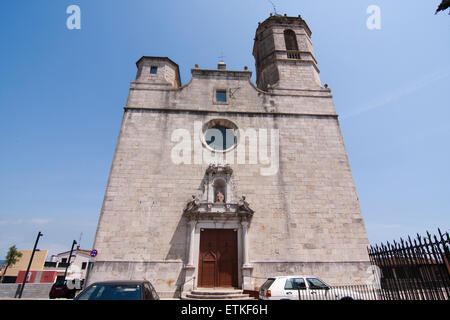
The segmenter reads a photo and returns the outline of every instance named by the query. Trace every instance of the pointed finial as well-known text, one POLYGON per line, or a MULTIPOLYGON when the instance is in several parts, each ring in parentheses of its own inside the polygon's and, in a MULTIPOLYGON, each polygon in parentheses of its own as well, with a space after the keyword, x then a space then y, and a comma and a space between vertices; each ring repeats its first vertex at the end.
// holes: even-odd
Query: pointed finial
MULTIPOLYGON (((268 0, 271 5, 272 5, 273 9, 273 12, 276 16, 277 14, 276 7, 274 3, 272 1, 268 0)), ((270 16, 272 16, 272 13, 270 13, 270 16)))

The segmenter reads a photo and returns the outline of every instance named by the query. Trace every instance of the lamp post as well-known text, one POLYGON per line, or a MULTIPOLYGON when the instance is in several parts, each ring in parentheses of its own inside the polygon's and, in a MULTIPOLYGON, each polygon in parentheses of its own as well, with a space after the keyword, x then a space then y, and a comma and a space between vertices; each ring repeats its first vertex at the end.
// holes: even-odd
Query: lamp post
POLYGON ((27 279, 28 275, 32 262, 36 249, 39 239, 39 238, 44 235, 39 231, 39 232, 36 239, 29 263, 26 271, 22 285, 20 289, 19 295, 18 297, 19 299, 23 296, 22 295, 27 279))
POLYGON ((66 277, 69 265, 70 265, 70 262, 74 246, 78 243, 74 240, 73 241, 71 249, 68 260, 66 267, 64 276, 64 280, 66 280, 66 277))

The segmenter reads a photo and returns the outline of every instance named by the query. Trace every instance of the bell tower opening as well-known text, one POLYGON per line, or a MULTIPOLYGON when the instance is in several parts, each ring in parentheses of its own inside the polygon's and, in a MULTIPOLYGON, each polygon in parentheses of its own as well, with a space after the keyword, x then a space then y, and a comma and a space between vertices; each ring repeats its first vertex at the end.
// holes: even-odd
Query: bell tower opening
POLYGON ((265 91, 272 90, 319 90, 323 89, 321 83, 318 69, 311 40, 311 32, 307 24, 300 16, 296 17, 291 17, 278 15, 274 15, 259 24, 255 35, 253 53, 255 60, 256 68, 257 84, 258 88, 265 91))
POLYGON ((284 31, 284 35, 286 50, 289 51, 293 51, 291 50, 298 51, 298 47, 297 38, 294 31, 290 29, 288 29, 284 31))

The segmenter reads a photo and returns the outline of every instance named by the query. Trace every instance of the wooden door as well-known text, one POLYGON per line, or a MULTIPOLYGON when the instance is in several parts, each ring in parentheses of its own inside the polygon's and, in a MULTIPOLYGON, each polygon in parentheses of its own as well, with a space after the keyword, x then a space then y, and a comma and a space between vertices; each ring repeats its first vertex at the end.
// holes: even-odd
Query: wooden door
POLYGON ((201 231, 200 240, 199 269, 199 287, 216 287, 216 282, 218 265, 217 248, 217 238, 215 235, 214 230, 208 230, 210 229, 201 231))
POLYGON ((231 229, 203 229, 200 236, 199 272, 199 287, 238 287, 237 260, 237 232, 231 229))

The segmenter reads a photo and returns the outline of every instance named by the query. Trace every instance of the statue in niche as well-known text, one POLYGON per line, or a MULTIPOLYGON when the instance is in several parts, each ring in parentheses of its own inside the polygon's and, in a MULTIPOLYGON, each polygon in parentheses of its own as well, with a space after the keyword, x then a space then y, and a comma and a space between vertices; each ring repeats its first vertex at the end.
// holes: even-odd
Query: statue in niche
POLYGON ((224 196, 222 192, 218 191, 217 190, 216 196, 216 200, 215 202, 220 204, 224 204, 224 196))

